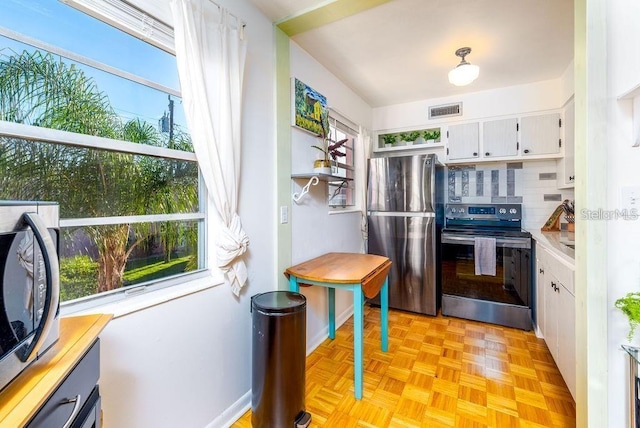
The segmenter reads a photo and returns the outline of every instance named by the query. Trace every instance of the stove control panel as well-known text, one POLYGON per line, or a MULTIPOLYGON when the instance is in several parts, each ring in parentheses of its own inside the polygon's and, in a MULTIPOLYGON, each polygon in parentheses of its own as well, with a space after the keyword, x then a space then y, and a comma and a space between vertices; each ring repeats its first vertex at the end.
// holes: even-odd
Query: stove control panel
POLYGON ((445 216, 447 219, 466 220, 471 223, 476 220, 489 221, 521 221, 522 217, 522 208, 521 204, 461 204, 454 203, 445 205, 445 216))

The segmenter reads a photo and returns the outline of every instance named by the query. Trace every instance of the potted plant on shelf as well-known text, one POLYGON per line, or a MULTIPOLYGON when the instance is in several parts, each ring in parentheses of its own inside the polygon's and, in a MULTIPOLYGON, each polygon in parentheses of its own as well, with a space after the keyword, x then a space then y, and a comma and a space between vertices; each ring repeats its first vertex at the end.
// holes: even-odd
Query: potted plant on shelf
POLYGON ((426 130, 423 135, 426 142, 426 143, 431 144, 435 143, 436 141, 440 136, 440 132, 437 128, 436 130, 426 130))
POLYGON ((392 147, 397 141, 397 136, 394 134, 384 134, 386 135, 382 135, 382 137, 385 147, 392 147))
POLYGON ((330 136, 328 130, 328 120, 325 124, 323 120, 322 132, 323 133, 317 136, 322 139, 322 145, 312 145, 312 147, 322 152, 324 157, 321 159, 317 159, 314 163, 314 173, 331 174, 331 161, 337 161, 337 158, 347 156, 339 150, 349 140, 346 138, 336 142, 330 139, 330 136))
POLYGON ((625 297, 617 299, 615 303, 615 307, 621 310, 627 317, 629 321, 630 329, 627 337, 630 343, 631 341, 636 329, 640 323, 640 292, 630 292, 625 297))
POLYGON ((412 132, 405 133, 401 133, 400 135, 400 139, 404 141, 405 141, 406 145, 412 145, 420 136, 420 132, 418 131, 410 131, 412 132))

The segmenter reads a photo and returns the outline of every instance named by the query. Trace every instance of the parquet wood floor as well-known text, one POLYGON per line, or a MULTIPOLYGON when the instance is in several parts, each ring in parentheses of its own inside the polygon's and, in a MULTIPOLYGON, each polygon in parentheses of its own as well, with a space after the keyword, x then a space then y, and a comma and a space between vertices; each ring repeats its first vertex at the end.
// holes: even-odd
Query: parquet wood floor
MULTIPOLYGON (((325 340, 306 360, 306 410, 312 414, 312 427, 546 427, 575 427, 575 404, 543 340, 536 337, 534 333, 477 322, 439 316, 434 317, 389 310, 389 353, 380 351, 379 308, 365 307, 364 380, 364 395, 361 401, 355 399, 353 393, 353 325, 351 319, 338 329, 335 340, 325 340)), ((232 426, 242 428, 251 426, 251 415, 249 411, 232 426)))

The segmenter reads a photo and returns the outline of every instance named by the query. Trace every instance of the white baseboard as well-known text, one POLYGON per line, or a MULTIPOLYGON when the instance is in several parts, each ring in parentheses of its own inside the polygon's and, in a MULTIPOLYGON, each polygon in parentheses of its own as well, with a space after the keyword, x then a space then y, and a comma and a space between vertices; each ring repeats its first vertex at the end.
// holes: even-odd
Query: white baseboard
POLYGON ((251 390, 249 390, 226 410, 210 423, 205 428, 227 428, 234 424, 239 419, 251 408, 251 390))
MULTIPOLYGON (((307 356, 317 348, 328 336, 329 330, 328 323, 327 326, 321 330, 312 338, 307 340, 307 356)), ((353 315, 353 305, 350 305, 340 314, 336 316, 336 330, 353 315)))

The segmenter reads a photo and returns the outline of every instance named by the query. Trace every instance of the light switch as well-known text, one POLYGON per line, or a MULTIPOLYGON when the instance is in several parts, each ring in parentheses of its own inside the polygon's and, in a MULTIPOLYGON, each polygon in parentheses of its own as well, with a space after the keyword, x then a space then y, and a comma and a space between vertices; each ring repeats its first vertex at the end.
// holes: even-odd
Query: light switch
POLYGON ((287 224, 288 222, 288 207, 286 206, 281 206, 280 209, 280 223, 283 224, 287 224))

